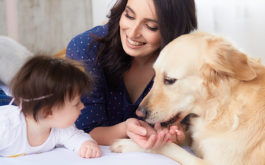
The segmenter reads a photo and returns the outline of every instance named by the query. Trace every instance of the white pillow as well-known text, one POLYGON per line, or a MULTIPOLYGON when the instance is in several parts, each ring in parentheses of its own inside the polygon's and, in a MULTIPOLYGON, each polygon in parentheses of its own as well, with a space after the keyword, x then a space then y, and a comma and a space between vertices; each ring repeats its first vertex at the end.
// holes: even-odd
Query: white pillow
POLYGON ((29 57, 32 57, 33 55, 29 50, 19 43, 12 39, 8 37, 4 36, 0 36, 0 81, 7 85, 11 80, 16 73, 29 57))

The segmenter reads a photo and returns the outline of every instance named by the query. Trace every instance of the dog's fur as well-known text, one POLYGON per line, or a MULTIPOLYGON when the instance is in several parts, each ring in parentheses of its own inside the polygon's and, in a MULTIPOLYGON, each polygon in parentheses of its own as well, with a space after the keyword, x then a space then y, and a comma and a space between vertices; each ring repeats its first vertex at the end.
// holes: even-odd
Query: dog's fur
MULTIPOLYGON (((173 159, 183 165, 265 165, 265 68, 260 61, 248 57, 243 53, 236 49, 224 39, 211 34, 199 32, 193 32, 193 33, 181 36, 170 43, 163 49, 154 65, 156 75, 153 87, 149 93, 139 106, 147 111, 146 121, 150 123, 169 121, 173 116, 178 115, 183 117, 189 114, 196 114, 198 117, 191 119, 190 131, 193 140, 192 149, 198 157, 191 154, 177 145, 168 142, 164 147, 150 152, 160 153, 173 159)), ((141 151, 139 147, 130 140, 126 139, 118 141, 112 145, 111 150, 118 152, 141 151)))

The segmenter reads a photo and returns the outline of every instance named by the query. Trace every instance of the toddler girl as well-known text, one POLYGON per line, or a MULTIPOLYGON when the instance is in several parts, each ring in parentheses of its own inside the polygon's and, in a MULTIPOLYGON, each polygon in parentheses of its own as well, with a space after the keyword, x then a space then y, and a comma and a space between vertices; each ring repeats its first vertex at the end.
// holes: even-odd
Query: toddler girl
POLYGON ((74 124, 84 106, 80 99, 81 95, 90 93, 91 79, 87 74, 80 70, 76 63, 69 61, 54 58, 46 56, 35 56, 25 63, 12 80, 10 86, 15 103, 20 106, 7 105, 5 106, 0 106, 0 156, 14 157, 16 156, 44 152, 52 150, 57 145, 62 145, 71 150, 78 153, 81 157, 88 158, 100 157, 101 153, 100 149, 96 142, 91 138, 89 134, 77 129, 74 124))

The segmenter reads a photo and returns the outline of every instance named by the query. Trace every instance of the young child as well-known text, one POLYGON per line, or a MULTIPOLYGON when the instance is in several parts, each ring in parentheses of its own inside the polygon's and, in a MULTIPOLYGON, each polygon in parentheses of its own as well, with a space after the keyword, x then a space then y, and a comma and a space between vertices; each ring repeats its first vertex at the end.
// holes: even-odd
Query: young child
POLYGON ((95 141, 93 141, 89 134, 75 128, 74 124, 84 106, 80 99, 83 94, 90 92, 91 80, 89 76, 79 69, 75 63, 61 59, 58 59, 46 56, 35 56, 25 63, 12 80, 10 86, 15 102, 18 106, 8 105, 4 106, 0 106, 0 156, 11 157, 49 151, 53 149, 57 145, 62 145, 71 150, 78 153, 81 157, 88 158, 93 158, 101 156, 101 152, 99 147, 95 141))

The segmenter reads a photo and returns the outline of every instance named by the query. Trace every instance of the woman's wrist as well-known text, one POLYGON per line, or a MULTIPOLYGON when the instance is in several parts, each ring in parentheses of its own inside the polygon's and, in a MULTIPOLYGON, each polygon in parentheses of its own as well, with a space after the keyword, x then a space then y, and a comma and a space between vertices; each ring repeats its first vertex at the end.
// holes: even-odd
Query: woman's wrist
POLYGON ((118 128, 120 133, 119 133, 122 139, 123 138, 128 138, 127 131, 126 121, 125 121, 123 122, 122 122, 116 125, 118 128))

